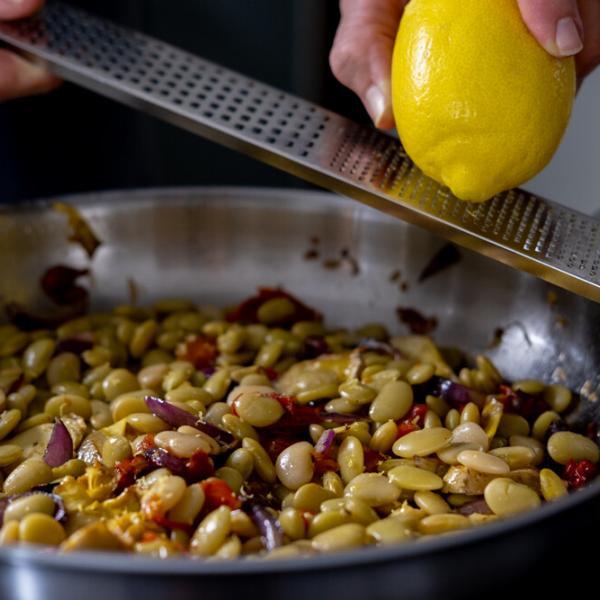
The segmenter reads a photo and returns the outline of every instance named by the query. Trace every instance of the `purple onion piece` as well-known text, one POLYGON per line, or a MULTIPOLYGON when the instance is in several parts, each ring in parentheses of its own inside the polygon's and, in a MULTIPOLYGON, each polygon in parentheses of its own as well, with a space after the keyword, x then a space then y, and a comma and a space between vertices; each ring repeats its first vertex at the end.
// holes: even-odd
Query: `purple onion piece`
POLYGON ((173 427, 178 427, 184 425, 195 427, 197 419, 194 415, 160 398, 152 396, 145 396, 145 402, 152 413, 173 427))
POLYGON ((318 440, 315 446, 315 452, 323 455, 328 452, 335 438, 335 432, 332 430, 325 430, 321 435, 318 440))
POLYGON ((466 503, 459 508, 458 512, 463 515, 469 515, 477 513, 487 515, 494 514, 484 499, 480 499, 470 502, 466 503))
POLYGON ((379 341, 371 338, 365 338, 360 341, 358 348, 360 352, 370 351, 382 354, 386 354, 399 359, 406 358, 401 351, 390 344, 386 342, 379 341))
POLYGON ((255 504, 250 506, 249 510, 251 518, 259 530, 267 551, 271 551, 276 548, 283 545, 283 533, 280 524, 269 510, 261 506, 255 504))
POLYGON ((145 402, 151 412, 173 427, 178 427, 185 425, 193 427, 212 437, 225 449, 236 443, 235 437, 228 432, 222 429, 208 423, 198 418, 192 414, 172 404, 163 399, 153 396, 145 396, 145 402))
POLYGON ((439 396, 454 408, 460 409, 470 402, 472 402, 479 406, 483 406, 485 399, 485 395, 475 390, 468 388, 462 384, 456 383, 450 380, 442 380, 439 386, 439 396))
POLYGON ((152 448, 144 452, 144 456, 157 468, 168 468, 174 475, 185 476, 187 474, 186 469, 186 459, 178 458, 161 448, 152 448))
POLYGON ((51 467, 57 467, 62 465, 73 457, 73 444, 72 439, 68 430, 61 419, 57 418, 54 425, 51 436, 46 448, 44 456, 44 461, 51 467))

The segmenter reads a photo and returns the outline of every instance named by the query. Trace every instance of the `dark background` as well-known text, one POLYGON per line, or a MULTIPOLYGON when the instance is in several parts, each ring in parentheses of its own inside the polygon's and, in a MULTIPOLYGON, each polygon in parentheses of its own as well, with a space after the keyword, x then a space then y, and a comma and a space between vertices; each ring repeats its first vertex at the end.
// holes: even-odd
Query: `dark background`
MULTIPOLYGON (((245 185, 302 186, 302 182, 276 170, 70 84, 64 84, 60 89, 48 95, 9 102, 0 106, 0 203, 92 190, 158 186, 206 185, 245 185)), ((83 8, 136 28, 216 62, 360 120, 366 120, 366 115, 355 97, 334 80, 328 65, 328 54, 339 18, 338 0, 93 0, 74 2, 83 8)))

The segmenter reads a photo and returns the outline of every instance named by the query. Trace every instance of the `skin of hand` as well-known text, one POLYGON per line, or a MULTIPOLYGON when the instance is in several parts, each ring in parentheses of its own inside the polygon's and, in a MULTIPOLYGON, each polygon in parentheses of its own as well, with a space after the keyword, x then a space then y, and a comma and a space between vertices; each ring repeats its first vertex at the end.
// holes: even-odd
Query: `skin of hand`
MULTIPOLYGON (((53 89, 61 82, 58 78, 51 74, 40 65, 33 63, 6 49, 0 49, 0 101, 10 100, 15 98, 43 93, 53 89)), ((0 21, 6 21, 24 18, 38 11, 43 6, 43 0, 0 0, 0 21)))
MULTIPOLYGON (((394 125, 391 103, 390 88, 391 60, 396 33, 403 11, 409 0, 340 0, 341 19, 330 55, 330 63, 333 73, 340 82, 354 91, 360 98, 376 126, 382 129, 391 129, 394 125)), ((600 62, 600 0, 517 0, 525 22, 532 33, 547 51, 556 56, 576 56, 578 75, 581 82, 600 62)))

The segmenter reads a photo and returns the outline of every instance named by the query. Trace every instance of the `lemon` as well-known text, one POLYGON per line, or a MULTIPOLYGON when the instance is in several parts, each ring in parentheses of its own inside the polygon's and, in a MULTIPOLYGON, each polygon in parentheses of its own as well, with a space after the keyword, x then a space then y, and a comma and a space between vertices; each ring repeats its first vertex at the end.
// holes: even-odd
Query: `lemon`
POLYGON ((520 185, 534 176, 547 165, 559 145, 569 120, 576 89, 575 60, 554 58, 543 49, 529 32, 521 17, 516 0, 411 0, 407 6, 399 28, 394 51, 392 71, 392 90, 394 113, 399 134, 407 153, 426 175, 449 187, 460 199, 478 202, 486 200, 500 192, 520 185))

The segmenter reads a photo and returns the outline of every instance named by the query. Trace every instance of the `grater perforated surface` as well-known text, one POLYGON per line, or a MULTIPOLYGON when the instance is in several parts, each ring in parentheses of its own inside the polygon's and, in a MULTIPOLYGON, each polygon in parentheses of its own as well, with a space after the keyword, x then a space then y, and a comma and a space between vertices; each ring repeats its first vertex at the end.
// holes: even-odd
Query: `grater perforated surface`
POLYGON ((26 21, 0 24, 0 40, 30 56, 40 58, 64 78, 276 166, 319 185, 347 195, 403 219, 433 231, 453 241, 594 300, 600 302, 600 221, 520 190, 509 191, 483 204, 468 204, 455 199, 450 192, 422 174, 407 157, 398 140, 311 103, 227 69, 165 43, 57 2, 49 4, 38 16, 26 21))

